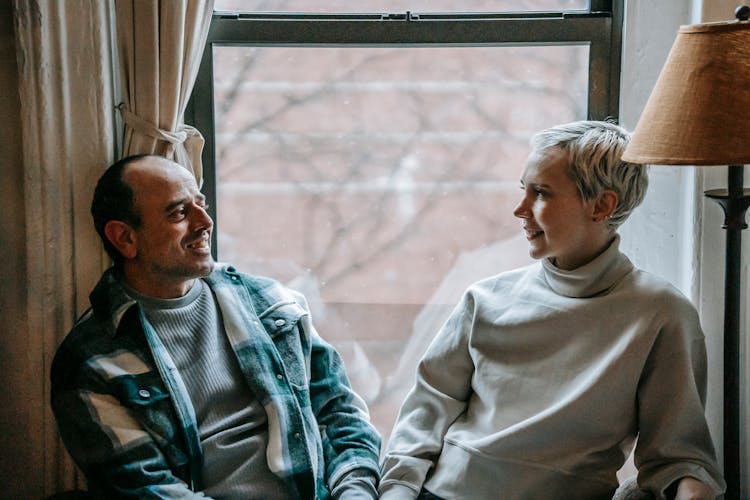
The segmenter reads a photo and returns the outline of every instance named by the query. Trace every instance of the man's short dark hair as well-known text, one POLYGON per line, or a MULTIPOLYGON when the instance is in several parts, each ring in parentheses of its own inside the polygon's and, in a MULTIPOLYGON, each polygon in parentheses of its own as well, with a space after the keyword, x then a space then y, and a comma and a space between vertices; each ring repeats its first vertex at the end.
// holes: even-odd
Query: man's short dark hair
POLYGON ((104 231, 105 226, 109 221, 116 220, 126 223, 135 229, 141 225, 140 215, 135 211, 133 204, 133 192, 131 187, 124 181, 123 176, 124 171, 127 166, 149 155, 145 154, 136 154, 121 159, 108 167, 97 183, 94 193, 91 208, 95 228, 101 239, 106 251, 113 261, 116 267, 121 267, 124 258, 120 253, 109 241, 104 231))

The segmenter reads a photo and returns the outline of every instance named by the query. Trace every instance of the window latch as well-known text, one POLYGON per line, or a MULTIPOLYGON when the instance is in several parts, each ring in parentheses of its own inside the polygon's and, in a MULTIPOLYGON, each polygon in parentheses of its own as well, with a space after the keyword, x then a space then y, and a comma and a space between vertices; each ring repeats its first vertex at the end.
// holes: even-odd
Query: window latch
POLYGON ((408 22, 412 21, 419 20, 419 15, 410 13, 412 11, 407 11, 404 13, 397 13, 383 14, 382 19, 383 20, 407 21, 408 22))

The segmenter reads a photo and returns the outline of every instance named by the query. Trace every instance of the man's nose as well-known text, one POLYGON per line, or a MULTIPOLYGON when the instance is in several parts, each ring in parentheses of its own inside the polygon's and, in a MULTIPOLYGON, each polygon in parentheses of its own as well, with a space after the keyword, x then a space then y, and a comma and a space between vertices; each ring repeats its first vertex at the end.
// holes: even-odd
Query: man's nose
POLYGON ((197 231, 198 230, 210 230, 213 225, 213 221, 205 208, 199 205, 195 205, 193 212, 194 217, 193 220, 193 229, 197 231))

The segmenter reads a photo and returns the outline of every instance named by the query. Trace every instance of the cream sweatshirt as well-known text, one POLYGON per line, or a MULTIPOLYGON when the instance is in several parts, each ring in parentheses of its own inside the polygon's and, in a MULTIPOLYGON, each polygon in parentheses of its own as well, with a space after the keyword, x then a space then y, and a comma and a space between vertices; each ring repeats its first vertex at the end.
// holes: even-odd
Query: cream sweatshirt
POLYGON ((573 271, 563 271, 544 261, 483 280, 469 287, 419 364, 416 384, 403 403, 382 464, 381 499, 415 498, 422 487, 445 499, 610 499, 617 486, 616 471, 622 466, 638 437, 635 456, 640 487, 652 490, 661 499, 670 483, 684 476, 696 477, 721 494, 725 485, 718 468, 705 416, 706 358, 704 340, 695 309, 685 297, 663 279, 636 269, 620 250, 617 236, 608 249, 593 261, 573 271))

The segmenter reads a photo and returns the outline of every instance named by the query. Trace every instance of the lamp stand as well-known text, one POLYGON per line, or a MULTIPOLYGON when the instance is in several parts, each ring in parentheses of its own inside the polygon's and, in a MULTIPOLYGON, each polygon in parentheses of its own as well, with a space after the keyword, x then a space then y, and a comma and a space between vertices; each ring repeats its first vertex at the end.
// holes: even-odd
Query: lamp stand
POLYGON ((725 214, 723 227, 726 232, 724 327, 724 419, 723 435, 724 461, 724 474, 727 485, 725 500, 739 500, 741 492, 740 471, 740 323, 741 299, 741 231, 748 227, 745 221, 745 214, 750 204, 750 189, 743 189, 744 166, 740 165, 728 166, 728 189, 705 190, 705 195, 720 204, 725 214))

